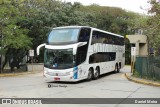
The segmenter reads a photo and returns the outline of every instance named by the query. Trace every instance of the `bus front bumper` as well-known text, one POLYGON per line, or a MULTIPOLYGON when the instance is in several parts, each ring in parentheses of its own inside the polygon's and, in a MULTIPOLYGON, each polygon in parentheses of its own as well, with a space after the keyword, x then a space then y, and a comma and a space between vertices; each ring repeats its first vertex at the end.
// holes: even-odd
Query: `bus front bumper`
POLYGON ((74 79, 73 75, 61 76, 53 76, 46 74, 43 75, 45 81, 48 82, 61 81, 73 82, 80 81, 78 79, 74 79))

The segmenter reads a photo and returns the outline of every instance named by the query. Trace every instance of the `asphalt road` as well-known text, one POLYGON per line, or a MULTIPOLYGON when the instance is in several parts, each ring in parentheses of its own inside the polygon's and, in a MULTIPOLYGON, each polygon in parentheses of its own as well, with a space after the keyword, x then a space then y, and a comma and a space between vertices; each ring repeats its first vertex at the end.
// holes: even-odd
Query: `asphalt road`
MULTIPOLYGON (((125 78, 124 73, 126 72, 130 72, 130 66, 126 66, 122 69, 121 69, 120 73, 109 73, 100 77, 98 80, 87 81, 83 81, 76 83, 67 83, 63 82, 59 83, 45 83, 45 82, 42 77, 42 73, 40 73, 25 75, 10 77, 1 77, 0 80, 0 98, 11 98, 9 97, 16 98, 160 98, 160 87, 157 87, 140 84, 129 81, 125 78), (49 89, 48 84, 52 85, 49 89)), ((101 107, 105 107, 108 105, 93 105, 91 104, 87 105, 79 104, 78 106, 96 107, 97 106, 101 107)), ((111 106, 125 107, 129 106, 124 104, 123 105, 115 104, 111 106)), ((160 105, 144 105, 148 107, 152 106, 157 107, 160 105)), ((54 105, 59 107, 63 106, 63 107, 67 105, 54 105)), ((68 107, 75 107, 75 105, 71 105, 68 107)), ((53 105, 48 105, 48 106, 52 106, 53 105)), ((136 106, 134 105, 129 105, 132 106, 136 106)), ((2 106, 1 104, 0 107, 2 106)), ((143 105, 138 105, 141 106, 143 105)))

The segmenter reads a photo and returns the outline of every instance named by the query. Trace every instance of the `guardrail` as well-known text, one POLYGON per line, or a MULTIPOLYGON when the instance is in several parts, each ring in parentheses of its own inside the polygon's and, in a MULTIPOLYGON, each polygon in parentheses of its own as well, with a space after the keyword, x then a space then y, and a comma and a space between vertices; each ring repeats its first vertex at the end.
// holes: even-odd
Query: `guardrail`
POLYGON ((160 56, 137 56, 136 59, 135 67, 135 71, 139 73, 138 74, 142 77, 146 77, 154 80, 160 80, 160 56))

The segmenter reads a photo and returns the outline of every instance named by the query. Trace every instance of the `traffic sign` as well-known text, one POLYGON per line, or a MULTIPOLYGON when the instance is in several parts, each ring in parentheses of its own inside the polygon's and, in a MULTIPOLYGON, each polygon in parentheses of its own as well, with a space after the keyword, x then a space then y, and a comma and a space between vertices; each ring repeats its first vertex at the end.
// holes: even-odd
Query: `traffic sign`
POLYGON ((34 54, 34 50, 29 50, 29 56, 32 56, 33 58, 34 54))
POLYGON ((131 55, 135 56, 136 54, 136 47, 131 47, 131 55))

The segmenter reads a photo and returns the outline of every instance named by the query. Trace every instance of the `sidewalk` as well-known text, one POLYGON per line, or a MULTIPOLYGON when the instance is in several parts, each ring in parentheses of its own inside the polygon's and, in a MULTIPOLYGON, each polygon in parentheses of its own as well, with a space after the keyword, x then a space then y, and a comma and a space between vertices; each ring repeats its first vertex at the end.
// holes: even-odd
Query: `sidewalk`
POLYGON ((160 87, 160 82, 152 81, 153 80, 148 80, 141 78, 139 78, 132 76, 132 73, 125 73, 125 77, 130 81, 133 81, 134 82, 143 84, 148 85, 160 87))
POLYGON ((4 77, 17 76, 31 74, 33 74, 43 72, 41 71, 22 71, 20 72, 16 72, 4 73, 0 74, 0 77, 4 77))
POLYGON ((13 72, 10 71, 10 68, 6 68, 4 71, 4 73, 0 74, 0 77, 3 77, 16 76, 29 74, 33 74, 41 72, 43 72, 43 70, 44 64, 42 63, 34 63, 32 64, 27 64, 27 70, 29 71, 26 71, 22 69, 15 69, 15 71, 13 72))

